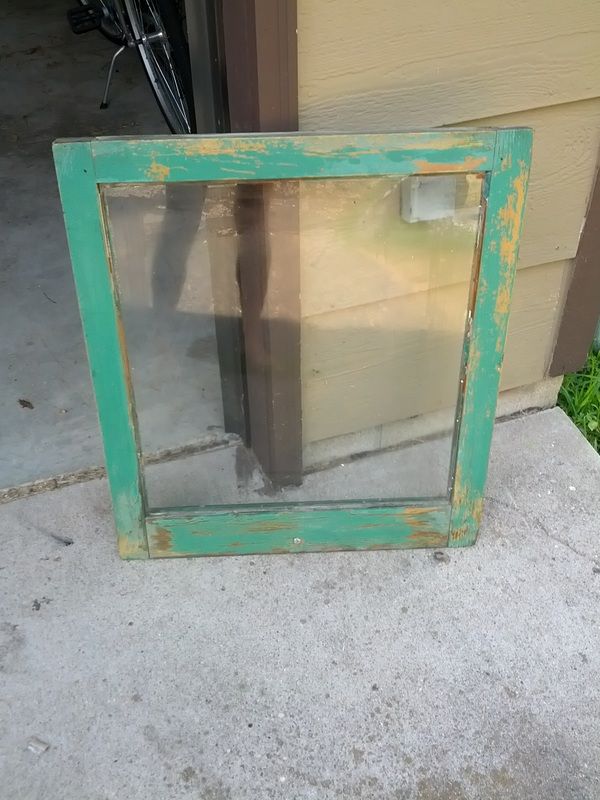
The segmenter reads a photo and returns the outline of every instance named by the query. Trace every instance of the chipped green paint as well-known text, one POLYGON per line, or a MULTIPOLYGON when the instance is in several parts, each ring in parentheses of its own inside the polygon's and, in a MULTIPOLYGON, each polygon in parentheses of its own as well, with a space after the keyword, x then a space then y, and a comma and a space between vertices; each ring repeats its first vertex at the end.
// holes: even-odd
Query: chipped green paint
POLYGON ((445 129, 413 133, 342 135, 203 136, 135 139, 97 139, 56 142, 54 152, 72 261, 104 445, 120 553, 123 558, 390 548, 456 546, 474 543, 479 526, 496 401, 531 155, 531 131, 524 129, 445 129), (373 503, 301 503, 291 507, 275 504, 247 507, 172 509, 149 513, 145 496, 134 403, 116 289, 114 284, 98 186, 105 183, 195 181, 227 181, 475 172, 486 174, 487 213, 481 243, 481 259, 471 295, 471 318, 464 347, 461 417, 454 443, 453 486, 450 500, 403 501, 394 506, 373 507, 373 503))
POLYGON ((483 508, 483 499, 503 354, 525 202, 533 133, 528 129, 498 130, 494 163, 488 186, 487 208, 479 273, 479 284, 475 299, 471 332, 467 344, 467 359, 463 405, 456 447, 456 468, 452 499, 452 510, 449 546, 463 546, 472 544, 477 536, 483 508))
POLYGON ((144 519, 143 480, 140 465, 135 416, 124 339, 104 229, 101 202, 94 173, 94 165, 89 142, 73 142, 54 145, 54 155, 66 228, 89 363, 103 437, 107 474, 110 486, 120 555, 124 558, 148 558, 144 519))
POLYGON ((103 138, 91 140, 97 179, 101 183, 180 181, 261 180, 320 177, 349 177, 357 175, 387 175, 423 173, 485 171, 492 168, 496 131, 470 129, 414 133, 345 135, 333 134, 262 136, 217 136, 122 139, 103 138))
POLYGON ((156 557, 203 555, 227 555, 338 550, 356 550, 437 547, 447 545, 451 503, 443 501, 436 505, 421 504, 410 507, 350 508, 314 507, 310 510, 299 508, 240 512, 224 511, 170 515, 166 512, 147 517, 147 525, 150 555, 156 557))

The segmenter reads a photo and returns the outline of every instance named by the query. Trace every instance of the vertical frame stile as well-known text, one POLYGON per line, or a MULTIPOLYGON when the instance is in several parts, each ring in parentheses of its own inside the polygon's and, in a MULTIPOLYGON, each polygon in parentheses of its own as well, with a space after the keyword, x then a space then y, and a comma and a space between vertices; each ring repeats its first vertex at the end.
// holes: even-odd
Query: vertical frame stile
POLYGON ((135 413, 125 342, 103 220, 102 203, 95 175, 90 141, 54 144, 54 154, 67 235, 92 380, 103 438, 107 474, 111 492, 120 555, 124 558, 147 558, 148 554, 145 526, 145 496, 135 413))
POLYGON ((481 258, 476 289, 475 303, 467 348, 464 395, 456 449, 456 459, 449 541, 449 546, 466 546, 474 543, 480 524, 502 362, 525 202, 532 146, 532 130, 524 129, 497 130, 494 162, 489 179, 481 258))
POLYGON ((479 275, 486 218, 490 179, 490 173, 486 171, 483 175, 483 183, 480 201, 480 214, 472 266, 470 287, 468 297, 459 376, 458 396, 456 405, 450 462, 450 466, 448 486, 448 496, 451 498, 455 481, 457 464, 457 456, 460 426, 463 413, 465 396, 466 374, 468 363, 469 345, 473 324, 473 318, 477 296, 479 275))

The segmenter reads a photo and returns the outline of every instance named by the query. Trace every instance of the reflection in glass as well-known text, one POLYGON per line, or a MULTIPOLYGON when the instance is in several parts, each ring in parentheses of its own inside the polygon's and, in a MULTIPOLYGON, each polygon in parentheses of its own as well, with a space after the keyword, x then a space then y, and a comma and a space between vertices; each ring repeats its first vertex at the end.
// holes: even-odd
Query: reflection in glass
POLYGON ((477 175, 336 179, 229 184, 110 185, 102 190, 131 368, 150 507, 269 502, 443 497, 447 494, 468 298, 480 218, 481 176, 477 175))

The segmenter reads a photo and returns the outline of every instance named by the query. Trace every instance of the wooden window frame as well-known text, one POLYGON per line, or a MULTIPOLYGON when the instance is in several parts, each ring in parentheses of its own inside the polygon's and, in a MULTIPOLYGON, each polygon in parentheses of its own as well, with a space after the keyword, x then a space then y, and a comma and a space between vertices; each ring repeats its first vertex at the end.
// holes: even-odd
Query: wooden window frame
POLYGON ((361 549, 460 546, 473 544, 479 529, 501 367, 530 165, 532 132, 527 128, 434 130, 410 133, 347 135, 201 136, 57 141, 53 148, 76 286, 102 434, 120 556, 130 558, 361 549), (447 497, 383 502, 369 500, 151 509, 147 504, 137 421, 118 295, 111 262, 100 187, 114 183, 166 183, 182 181, 265 181, 474 172, 484 174, 483 213, 468 309, 449 491, 447 497))

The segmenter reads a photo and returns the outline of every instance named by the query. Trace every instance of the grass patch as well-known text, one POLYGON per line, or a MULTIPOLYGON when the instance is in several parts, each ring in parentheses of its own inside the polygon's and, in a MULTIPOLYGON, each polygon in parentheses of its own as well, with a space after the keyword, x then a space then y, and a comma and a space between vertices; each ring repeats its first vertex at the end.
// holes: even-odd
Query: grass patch
POLYGON ((579 372, 565 376, 558 398, 558 404, 573 421, 596 450, 600 453, 600 353, 589 352, 586 364, 579 372))

